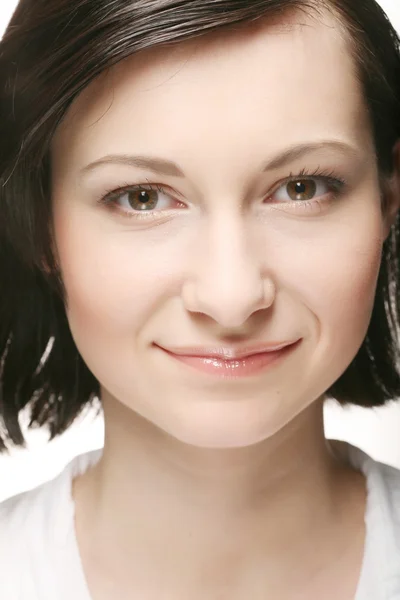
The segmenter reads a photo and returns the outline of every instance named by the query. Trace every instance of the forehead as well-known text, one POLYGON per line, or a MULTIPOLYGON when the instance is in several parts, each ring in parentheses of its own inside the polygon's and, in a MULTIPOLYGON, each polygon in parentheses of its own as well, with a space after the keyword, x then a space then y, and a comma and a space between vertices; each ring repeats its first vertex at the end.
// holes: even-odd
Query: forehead
POLYGON ((262 20, 240 28, 217 32, 172 46, 152 49, 130 57, 106 72, 90 85, 73 104, 57 133, 53 145, 56 160, 58 148, 68 144, 69 149, 68 160, 77 162, 98 157, 99 146, 104 153, 131 151, 136 142, 169 150, 175 146, 179 152, 180 143, 211 143, 214 156, 226 154, 226 145, 245 139, 249 145, 262 143, 271 147, 271 153, 277 145, 301 143, 305 139, 332 137, 366 137, 367 113, 354 62, 342 27, 331 15, 293 15, 280 21, 262 20))

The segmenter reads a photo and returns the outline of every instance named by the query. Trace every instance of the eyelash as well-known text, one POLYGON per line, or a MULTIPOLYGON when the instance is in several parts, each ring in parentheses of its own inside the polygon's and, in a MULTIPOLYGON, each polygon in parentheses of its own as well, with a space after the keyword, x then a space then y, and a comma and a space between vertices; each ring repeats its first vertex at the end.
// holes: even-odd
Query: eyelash
MULTIPOLYGON (((144 219, 159 218, 159 214, 166 211, 155 210, 146 212, 135 211, 129 213, 116 207, 116 202, 125 192, 144 191, 156 191, 168 195, 168 193, 163 186, 156 184, 150 184, 144 185, 142 184, 132 185, 128 183, 115 189, 108 190, 105 195, 101 197, 98 203, 107 206, 110 210, 114 210, 120 213, 126 218, 133 218, 139 220, 144 219)), ((291 173, 288 177, 279 182, 272 193, 273 194, 284 185, 300 179, 306 180, 317 179, 324 180, 327 185, 333 192, 333 196, 332 200, 336 200, 343 192, 347 184, 345 180, 333 170, 322 170, 318 168, 314 171, 309 171, 306 167, 296 174, 291 173)), ((310 200, 308 201, 297 201, 281 203, 302 210, 313 209, 317 206, 321 206, 323 201, 319 200, 310 200)))
MULTIPOLYGON (((333 170, 324 170, 319 167, 315 170, 310 172, 306 167, 296 174, 290 173, 289 177, 281 181, 274 190, 275 191, 285 184, 301 179, 317 179, 324 180, 330 190, 333 194, 331 201, 332 202, 338 199, 344 192, 347 187, 347 183, 346 180, 333 170)), ((301 210, 314 209, 316 206, 320 208, 325 201, 317 200, 311 200, 309 201, 293 201, 290 206, 301 210)))

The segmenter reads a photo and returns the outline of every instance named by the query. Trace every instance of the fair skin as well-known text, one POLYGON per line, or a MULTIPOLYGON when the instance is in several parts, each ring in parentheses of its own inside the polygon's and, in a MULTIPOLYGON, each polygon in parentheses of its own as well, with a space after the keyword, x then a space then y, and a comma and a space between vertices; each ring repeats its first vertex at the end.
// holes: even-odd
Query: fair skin
POLYGON ((106 428, 104 452, 100 463, 74 482, 77 540, 92 600, 140 598, 144 600, 233 600, 354 599, 362 561, 364 541, 365 482, 362 476, 334 457, 323 436, 322 397, 354 358, 365 336, 372 309, 383 244, 397 206, 382 215, 376 160, 366 111, 351 59, 335 21, 317 22, 303 16, 283 29, 268 22, 132 57, 106 73, 78 98, 58 130, 53 145, 54 238, 68 297, 68 318, 76 344, 89 368, 100 381, 106 428), (237 380, 204 375, 170 358, 155 346, 224 345, 301 339, 294 352, 264 372, 237 380), (125 216, 136 212, 122 192, 116 211, 96 201, 111 189, 153 183, 159 205, 140 219, 125 216), (183 175, 155 173, 143 167, 112 163, 85 170, 86 165, 112 154, 149 156, 175 162, 183 175), (335 196, 330 183, 318 176, 308 205, 288 196, 288 178, 305 173, 318 171, 346 181, 343 190, 335 196), (320 144, 279 164, 270 164, 282 153, 299 144, 320 144))

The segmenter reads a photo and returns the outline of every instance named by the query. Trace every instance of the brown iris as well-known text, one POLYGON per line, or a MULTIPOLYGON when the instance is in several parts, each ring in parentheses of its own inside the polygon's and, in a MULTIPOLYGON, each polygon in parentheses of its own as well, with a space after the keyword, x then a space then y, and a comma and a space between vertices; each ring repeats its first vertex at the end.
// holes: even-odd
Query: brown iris
POLYGON ((128 196, 129 203, 132 208, 139 211, 144 211, 154 209, 157 204, 158 200, 158 192, 155 190, 149 190, 142 189, 138 190, 132 190, 127 192, 128 196))
POLYGON ((287 191, 291 199, 295 201, 302 201, 311 200, 315 196, 317 187, 315 180, 309 179, 301 179, 297 180, 293 180, 287 184, 287 191))

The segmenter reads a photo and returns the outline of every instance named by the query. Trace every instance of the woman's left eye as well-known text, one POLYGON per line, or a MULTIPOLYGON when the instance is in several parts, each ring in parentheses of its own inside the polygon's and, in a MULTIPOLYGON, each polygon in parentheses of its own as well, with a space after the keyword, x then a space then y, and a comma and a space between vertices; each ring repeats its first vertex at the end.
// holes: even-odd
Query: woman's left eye
POLYGON ((343 183, 333 178, 321 177, 300 177, 287 181, 276 190, 271 196, 271 200, 279 202, 309 202, 320 198, 330 193, 338 193, 343 183))

